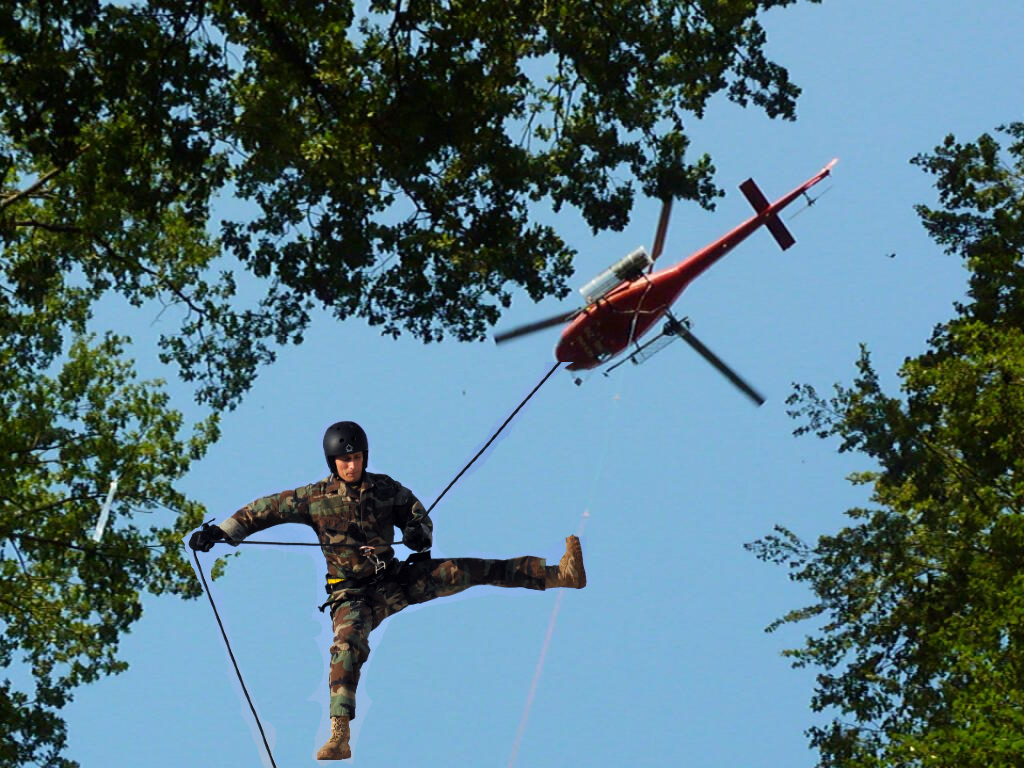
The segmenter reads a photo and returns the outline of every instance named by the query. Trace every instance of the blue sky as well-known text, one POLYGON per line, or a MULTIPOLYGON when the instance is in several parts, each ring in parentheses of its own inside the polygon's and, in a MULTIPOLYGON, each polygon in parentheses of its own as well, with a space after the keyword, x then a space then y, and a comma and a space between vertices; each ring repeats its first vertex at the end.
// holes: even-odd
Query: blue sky
MULTIPOLYGON (((714 213, 677 204, 662 260, 680 260, 750 215, 737 186, 750 175, 772 199, 840 157, 823 201, 789 223, 798 244, 782 254, 766 232, 758 233, 689 287, 676 306, 700 337, 769 399, 758 410, 685 346, 673 345, 644 365, 576 387, 564 372, 551 380, 476 467, 435 509, 435 556, 507 557, 535 553, 554 562, 588 510, 583 542, 590 585, 564 595, 516 766, 813 766, 803 731, 811 722, 812 673, 791 668, 780 652, 803 638, 801 627, 764 634, 766 624, 809 598, 783 571, 756 561, 742 546, 780 523, 809 538, 837 529, 845 509, 867 501, 843 476, 867 465, 814 438, 795 439, 783 403, 794 381, 826 387, 852 378, 858 343, 867 342, 887 387, 904 357, 915 354, 964 290, 965 271, 927 239, 911 206, 935 200, 930 178, 907 162, 951 132, 966 140, 1023 115, 1018 73, 1024 71, 1024 11, 1017 2, 827 2, 768 13, 769 50, 803 89, 796 123, 776 122, 718 99, 705 120, 690 123, 695 150, 711 152, 725 196, 714 213)), ((503 346, 386 340, 358 322, 340 324, 320 317, 302 346, 283 350, 276 365, 263 372, 243 406, 224 417, 222 439, 188 477, 184 487, 220 520, 258 496, 303 485, 326 473, 319 442, 325 426, 341 418, 358 420, 370 434, 373 470, 393 475, 429 504, 551 364, 556 330, 503 346)), ((507 766, 557 593, 481 588, 401 613, 373 634, 354 726, 354 765, 507 766)), ((67 711, 72 756, 85 765, 268 765, 207 602, 148 598, 143 619, 121 643, 130 671, 79 690, 67 711)), ((328 619, 318 613, 324 564, 316 549, 245 547, 213 592, 280 766, 310 765, 327 734, 328 619)), ((644 201, 626 231, 593 237, 575 214, 544 214, 578 250, 576 286, 653 236, 659 205, 644 201)), ((547 301, 538 306, 520 295, 502 325, 525 322, 571 304, 547 301)), ((313 541, 307 528, 274 528, 276 539, 313 541)), ((141 322, 137 342, 160 329, 141 322)))

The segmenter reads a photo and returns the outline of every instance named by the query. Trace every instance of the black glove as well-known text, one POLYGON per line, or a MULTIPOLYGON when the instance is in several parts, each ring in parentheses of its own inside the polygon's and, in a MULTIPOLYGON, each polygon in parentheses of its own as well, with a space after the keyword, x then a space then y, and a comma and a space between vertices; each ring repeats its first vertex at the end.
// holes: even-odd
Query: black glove
POLYGON ((429 530, 425 526, 418 522, 413 522, 403 530, 403 544, 408 548, 417 552, 429 549, 432 543, 432 536, 429 530))
POLYGON ((188 542, 189 547, 195 550, 206 552, 210 551, 215 543, 228 541, 227 535, 218 526, 204 523, 202 527, 193 533, 188 542))

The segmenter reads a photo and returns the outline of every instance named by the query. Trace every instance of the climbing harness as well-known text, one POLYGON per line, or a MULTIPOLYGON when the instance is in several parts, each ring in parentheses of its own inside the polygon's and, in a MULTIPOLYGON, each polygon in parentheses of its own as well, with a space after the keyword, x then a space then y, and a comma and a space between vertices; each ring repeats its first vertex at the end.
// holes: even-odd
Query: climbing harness
MULTIPOLYGON (((385 576, 393 576, 399 585, 403 587, 408 586, 412 575, 411 566, 430 559, 431 551, 427 551, 410 554, 403 562, 393 559, 376 571, 374 577, 359 581, 338 577, 328 577, 325 586, 325 591, 330 598, 322 605, 318 607, 321 613, 330 605, 332 619, 334 602, 340 602, 335 599, 334 594, 341 591, 351 590, 355 591, 373 587, 382 581, 385 576), (384 576, 378 576, 379 570, 384 570, 384 576)), ((361 596, 354 599, 362 599, 361 596)))
MULTIPOLYGON (((487 449, 524 406, 563 363, 557 361, 552 367, 495 432, 487 442, 445 488, 426 511, 427 516, 444 496, 487 449)), ((193 557, 203 585, 204 590, 209 600, 233 665, 251 711, 256 722, 272 766, 277 768, 263 729, 245 685, 217 610, 195 550, 193 550, 193 557)), ((390 545, 368 545, 360 547, 360 551, 374 564, 375 572, 371 579, 358 582, 354 587, 363 587, 377 583, 381 577, 380 572, 388 573, 390 564, 394 563, 399 575, 408 578, 408 574, 402 574, 403 566, 408 566, 429 558, 429 552, 416 553, 408 557, 403 565, 393 558, 388 564, 377 558, 374 551, 377 546, 392 546, 390 545)), ((324 546, 319 543, 289 542, 244 541, 239 544, 251 544, 305 546, 324 546)), ((342 579, 331 583, 329 579, 325 589, 333 597, 333 593, 341 590, 342 579)), ((330 599, 319 608, 321 612, 334 601, 330 599)))

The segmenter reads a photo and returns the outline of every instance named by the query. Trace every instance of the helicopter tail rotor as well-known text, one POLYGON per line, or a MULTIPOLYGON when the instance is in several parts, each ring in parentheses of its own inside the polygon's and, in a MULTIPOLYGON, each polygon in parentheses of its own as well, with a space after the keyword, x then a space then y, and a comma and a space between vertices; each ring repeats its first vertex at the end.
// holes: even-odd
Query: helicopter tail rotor
MULTIPOLYGON (((782 250, 786 250, 795 243, 795 239, 776 214, 771 214, 764 221, 765 226, 782 250)), ((752 178, 748 178, 739 188, 756 212, 760 214, 771 206, 769 202, 752 178)))
POLYGON ((806 192, 804 192, 804 196, 807 201, 805 205, 800 208, 790 216, 788 218, 792 220, 812 206, 822 197, 834 188, 830 185, 822 190, 820 193, 813 197, 812 197, 806 192))

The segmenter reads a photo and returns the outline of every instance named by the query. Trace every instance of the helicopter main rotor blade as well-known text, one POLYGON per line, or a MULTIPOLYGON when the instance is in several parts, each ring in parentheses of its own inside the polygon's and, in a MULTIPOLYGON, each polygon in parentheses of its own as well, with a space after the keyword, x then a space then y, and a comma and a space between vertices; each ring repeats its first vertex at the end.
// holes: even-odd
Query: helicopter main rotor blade
POLYGON ((554 326, 568 322, 577 316, 581 310, 577 309, 567 313, 563 312, 554 316, 517 327, 509 330, 494 334, 494 341, 497 344, 554 326))
POLYGON ((664 199, 654 242, 652 248, 651 258, 652 262, 656 262, 662 252, 670 216, 672 204, 672 197, 664 199))
POLYGON ((765 402, 764 398, 716 355, 694 336, 686 326, 680 323, 676 331, 687 343, 759 406, 765 402))

